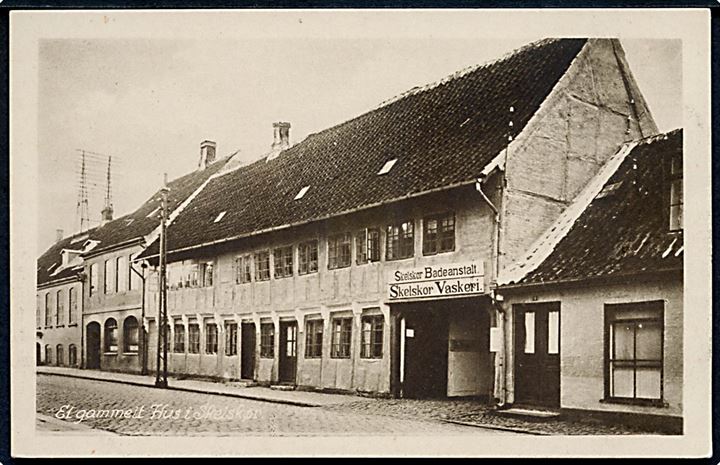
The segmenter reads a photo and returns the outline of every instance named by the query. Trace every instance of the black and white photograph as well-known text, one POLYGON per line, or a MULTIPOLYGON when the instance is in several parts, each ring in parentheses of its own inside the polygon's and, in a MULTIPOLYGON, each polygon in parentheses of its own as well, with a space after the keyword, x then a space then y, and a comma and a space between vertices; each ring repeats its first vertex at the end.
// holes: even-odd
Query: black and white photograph
POLYGON ((202 455, 581 456, 704 456, 710 449, 710 221, 709 14, 700 10, 564 10, 558 11, 404 10, 292 10, 14 12, 11 17, 11 196, 13 448, 24 456, 202 455))

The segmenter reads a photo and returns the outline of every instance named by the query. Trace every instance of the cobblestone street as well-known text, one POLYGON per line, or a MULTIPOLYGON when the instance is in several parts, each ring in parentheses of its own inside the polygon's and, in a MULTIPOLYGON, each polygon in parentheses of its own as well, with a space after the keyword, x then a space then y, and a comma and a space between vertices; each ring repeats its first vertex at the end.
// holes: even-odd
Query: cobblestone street
MULTIPOLYGON (((367 413, 355 402, 354 408, 344 409, 341 404, 331 408, 317 407, 301 407, 190 392, 167 391, 146 387, 45 375, 39 375, 37 379, 37 413, 66 421, 69 428, 82 417, 81 425, 125 435, 187 435, 202 434, 227 435, 261 433, 276 435, 351 434, 441 434, 446 435, 459 434, 492 435, 513 433, 450 424, 426 415, 411 419, 406 415, 380 415, 377 408, 368 408, 367 413), (131 410, 121 418, 118 412, 111 418, 103 417, 109 409, 131 410)), ((362 402, 369 407, 377 401, 362 402)))

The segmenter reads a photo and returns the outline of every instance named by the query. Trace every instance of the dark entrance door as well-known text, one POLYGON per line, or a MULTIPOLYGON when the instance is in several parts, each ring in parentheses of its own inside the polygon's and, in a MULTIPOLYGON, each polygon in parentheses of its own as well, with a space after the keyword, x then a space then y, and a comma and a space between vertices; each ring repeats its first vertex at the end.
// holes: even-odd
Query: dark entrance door
POLYGON ((92 322, 87 325, 86 334, 86 368, 91 369, 100 369, 100 324, 96 322, 92 322))
POLYGON ((557 301, 552 303, 514 305, 515 356, 515 403, 555 408, 560 406, 560 305, 557 301))
POLYGON ((241 378, 250 380, 254 378, 255 353, 256 347, 256 340, 255 323, 241 323, 241 378))
POLYGON ((400 334, 400 338, 405 337, 405 346, 403 392, 403 397, 422 398, 445 397, 447 393, 448 363, 448 318, 441 311, 426 309, 418 311, 408 312, 405 316, 405 334, 400 334))
POLYGON ((40 365, 41 363, 41 347, 39 343, 36 343, 36 365, 40 365))
POLYGON ((279 360, 279 381, 283 383, 295 383, 296 375, 297 347, 297 334, 298 330, 297 323, 293 321, 285 322, 280 321, 279 360))

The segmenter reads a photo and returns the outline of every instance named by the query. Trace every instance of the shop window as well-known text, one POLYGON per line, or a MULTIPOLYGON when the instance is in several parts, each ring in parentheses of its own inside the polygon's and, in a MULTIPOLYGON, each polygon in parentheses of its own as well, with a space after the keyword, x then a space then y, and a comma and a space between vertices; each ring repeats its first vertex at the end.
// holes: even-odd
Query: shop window
POLYGON ((139 349, 139 325, 137 319, 133 316, 129 316, 124 320, 123 327, 123 332, 124 352, 131 353, 137 353, 139 349))
POLYGON ((659 301, 631 304, 605 305, 606 327, 606 397, 612 399, 638 401, 661 401, 663 396, 663 334, 664 330, 663 315, 663 303, 659 301))
POLYGON ((236 257, 235 262, 235 280, 236 284, 249 283, 252 279, 252 264, 250 255, 245 255, 247 256, 236 257))
POLYGON ((260 356, 264 358, 274 358, 274 323, 262 323, 260 328, 261 330, 261 339, 260 356))
POLYGON ((56 294, 56 311, 55 315, 56 319, 55 325, 58 326, 64 325, 65 321, 65 312, 63 290, 58 290, 56 294))
POLYGON ((311 240, 298 245, 298 274, 303 275, 313 273, 318 271, 318 240, 311 240))
POLYGON ((48 365, 52 364, 52 358, 53 360, 52 353, 52 349, 50 345, 48 344, 49 345, 45 345, 45 364, 48 365))
POLYGON ((669 227, 671 231, 683 230, 683 165, 682 154, 678 154, 672 157, 670 173, 670 204, 669 227))
POLYGON ((352 317, 347 317, 345 318, 334 318, 332 321, 332 331, 331 358, 350 358, 352 327, 352 317))
POLYGON ((70 344, 68 348, 68 365, 71 366, 77 366, 77 348, 74 344, 70 344))
POLYGON ((322 356, 323 323, 323 320, 319 319, 314 319, 306 321, 306 335, 305 358, 318 358, 322 356))
POLYGON ((89 296, 94 295, 98 290, 98 281, 99 283, 98 274, 98 263, 93 263, 89 269, 89 284, 90 282, 89 289, 89 296))
POLYGON ((225 322, 225 355, 230 356, 237 355, 237 349, 238 327, 237 323, 225 322))
POLYGON ((273 250, 274 266, 274 275, 275 279, 293 276, 293 246, 288 246, 286 247, 277 248, 273 250))
POLYGON ((350 266, 351 262, 351 237, 350 233, 343 233, 328 237, 328 269, 336 269, 350 266))
POLYGON ((205 354, 216 354, 218 347, 218 326, 214 323, 206 323, 205 330, 205 354))
POLYGON ((63 366, 64 364, 64 350, 62 345, 58 344, 56 347, 56 365, 59 366, 63 366))
POLYGON ((71 287, 68 291, 69 309, 69 324, 77 324, 77 293, 75 288, 71 287))
POLYGON ((270 255, 269 251, 263 251, 255 254, 254 260, 256 269, 255 268, 256 273, 255 280, 258 281, 266 281, 270 279, 270 255))
POLYGON ((52 310, 50 300, 50 294, 49 292, 45 294, 45 327, 51 327, 52 325, 52 310))
POLYGON ((198 323, 190 323, 188 326, 188 352, 192 354, 198 354, 200 351, 200 331, 198 323))
POLYGON ((104 328, 104 348, 105 352, 118 352, 118 328, 116 320, 110 317, 105 323, 104 328))
POLYGON ((380 231, 377 229, 366 229, 356 233, 356 264, 364 264, 370 262, 376 262, 380 260, 380 231))
POLYGON ((454 213, 445 213, 445 214, 426 217, 423 221, 423 255, 433 255, 439 253, 455 251, 455 217, 454 213))
POLYGON ((386 260, 394 260, 408 258, 414 256, 414 226, 412 221, 407 221, 387 226, 386 242, 386 260))
POLYGON ((383 352, 383 342, 384 320, 383 315, 368 315, 362 317, 361 326, 362 324, 361 353, 361 358, 382 358, 383 352))
POLYGON ((174 340, 173 349, 175 353, 185 353, 185 325, 181 322, 177 323, 177 321, 174 325, 174 340))

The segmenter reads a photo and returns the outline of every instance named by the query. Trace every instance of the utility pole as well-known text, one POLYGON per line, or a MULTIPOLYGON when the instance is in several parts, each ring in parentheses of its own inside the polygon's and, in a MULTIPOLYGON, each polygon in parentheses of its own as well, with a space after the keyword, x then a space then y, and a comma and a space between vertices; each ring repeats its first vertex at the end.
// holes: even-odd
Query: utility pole
POLYGON ((167 377, 167 347, 168 343, 167 324, 167 296, 166 273, 166 260, 167 244, 166 232, 167 210, 167 173, 164 178, 163 186, 161 190, 161 213, 160 236, 159 263, 159 300, 158 323, 158 344, 155 387, 166 388, 168 384, 167 377))

